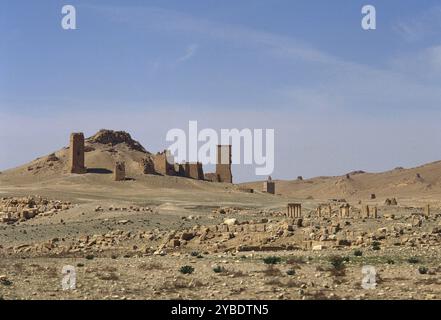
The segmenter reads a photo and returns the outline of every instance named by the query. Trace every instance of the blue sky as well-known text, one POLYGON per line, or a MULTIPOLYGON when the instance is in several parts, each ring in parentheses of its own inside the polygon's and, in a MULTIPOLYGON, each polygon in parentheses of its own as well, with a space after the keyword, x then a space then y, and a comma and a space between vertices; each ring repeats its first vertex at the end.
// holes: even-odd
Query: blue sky
MULTIPOLYGON (((201 128, 274 128, 276 132, 276 165, 273 177, 288 179, 302 175, 306 177, 342 174, 353 170, 382 171, 398 166, 407 167, 441 159, 441 144, 439 124, 441 103, 441 4, 436 0, 340 1, 311 0, 171 1, 95 1, 91 0, 49 1, 0 0, 0 151, 0 170, 18 165, 66 145, 70 131, 82 131, 89 135, 102 128, 128 131, 149 150, 155 152, 166 147, 165 135, 168 130, 176 127, 186 129, 189 120, 198 120, 201 128), (361 28, 361 7, 366 4, 375 5, 377 12, 377 31, 366 31, 361 28), (77 12, 77 30, 66 31, 61 28, 61 7, 66 4, 75 5, 77 12)), ((255 179, 253 167, 236 167, 233 172, 238 181, 255 179)))

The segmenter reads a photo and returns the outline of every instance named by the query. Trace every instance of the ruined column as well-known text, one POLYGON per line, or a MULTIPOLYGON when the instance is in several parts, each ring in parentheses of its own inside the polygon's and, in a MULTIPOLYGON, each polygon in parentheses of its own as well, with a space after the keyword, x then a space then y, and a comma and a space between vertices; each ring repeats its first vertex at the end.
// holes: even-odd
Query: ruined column
POLYGON ((378 211, 377 207, 374 207, 372 211, 372 217, 375 219, 379 218, 378 217, 378 211))
POLYGON ((363 206, 363 218, 369 218, 370 214, 370 210, 368 205, 364 205, 366 206, 363 206))
POLYGON ((428 217, 430 216, 430 206, 431 205, 427 204, 424 209, 425 216, 428 217))
POLYGON ((232 163, 232 146, 230 145, 218 145, 217 148, 217 154, 216 175, 218 176, 219 182, 231 183, 233 182, 232 177, 231 165, 232 163))
POLYGON ((350 216, 350 205, 348 204, 344 204, 340 206, 340 218, 349 218, 350 216))
POLYGON ((297 218, 301 218, 302 216, 301 208, 301 204, 295 203, 289 203, 287 206, 287 215, 288 217, 297 218))
POLYGON ((125 162, 116 162, 114 172, 114 181, 124 181, 125 179, 125 162))
POLYGON ((70 137, 69 159, 70 163, 70 173, 83 174, 87 172, 85 165, 84 141, 84 137, 83 133, 72 133, 70 137))

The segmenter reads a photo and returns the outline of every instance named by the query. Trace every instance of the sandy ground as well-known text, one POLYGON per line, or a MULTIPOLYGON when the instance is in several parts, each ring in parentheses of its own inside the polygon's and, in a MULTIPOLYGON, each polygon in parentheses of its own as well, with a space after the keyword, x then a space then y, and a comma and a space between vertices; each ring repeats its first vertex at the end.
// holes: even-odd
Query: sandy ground
POLYGON ((251 194, 240 191, 237 186, 195 181, 183 178, 148 176, 138 177, 135 181, 112 182, 107 175, 88 174, 83 176, 66 176, 39 183, 1 184, 0 197, 19 197, 37 195, 50 199, 70 202, 72 207, 49 216, 40 216, 12 224, 0 223, 0 296, 4 299, 437 299, 441 297, 440 275, 441 270, 438 234, 433 232, 439 221, 436 207, 419 227, 411 227, 401 235, 390 235, 378 241, 381 248, 374 250, 371 242, 348 246, 325 246, 317 250, 303 248, 303 239, 299 240, 308 226, 299 227, 290 235, 270 240, 274 246, 294 244, 292 249, 258 250, 251 251, 229 250, 244 244, 262 244, 277 233, 273 226, 281 226, 288 220, 283 215, 288 202, 301 202, 306 222, 329 225, 338 220, 345 230, 364 230, 367 234, 383 227, 391 229, 396 225, 408 225, 413 212, 421 216, 423 203, 409 199, 394 207, 382 207, 383 199, 365 200, 364 204, 379 205, 379 217, 375 219, 352 218, 347 220, 315 218, 314 209, 324 201, 299 199, 256 192, 251 194), (225 219, 237 218, 238 223, 263 220, 268 229, 264 232, 221 232, 213 235, 213 241, 190 240, 176 247, 167 244, 158 252, 172 230, 179 233, 212 226, 222 226, 225 219), (74 266, 76 273, 76 290, 62 290, 62 268, 66 265, 74 266), (362 289, 362 268, 365 264, 376 267, 376 289, 362 289), (95 236, 109 237, 114 242, 107 246, 86 243, 85 247, 74 247, 82 238, 95 236), (195 270, 190 274, 183 274, 180 269, 184 266, 192 266, 195 270), (414 243, 398 244, 404 237, 419 239, 414 243), (331 262, 336 255, 342 259, 336 268, 331 262), (274 264, 265 263, 264 257, 276 257, 274 264), (41 250, 39 246, 52 242, 50 249, 41 250), (235 208, 225 213, 219 213, 220 208, 235 208), (149 211, 137 211, 129 208, 145 208, 149 211), (362 256, 355 256, 355 250, 360 250, 362 256), (387 218, 392 214, 396 215, 394 219, 387 218))

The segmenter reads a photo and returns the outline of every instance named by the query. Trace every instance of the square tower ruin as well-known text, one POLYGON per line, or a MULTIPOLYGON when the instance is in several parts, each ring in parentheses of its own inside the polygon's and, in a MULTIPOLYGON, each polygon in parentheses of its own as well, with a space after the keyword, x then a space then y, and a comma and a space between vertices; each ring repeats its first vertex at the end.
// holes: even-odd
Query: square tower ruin
POLYGON ((70 137, 69 159, 70 163, 70 173, 83 174, 87 172, 85 165, 85 156, 84 137, 84 133, 72 133, 70 137))
POLYGON ((272 179, 270 175, 267 180, 263 184, 263 192, 273 194, 275 194, 275 183, 272 179))
POLYGON ((169 150, 163 150, 165 151, 156 154, 153 159, 154 169, 156 173, 163 175, 167 175, 171 176, 175 175, 175 170, 174 159, 169 150))
POLYGON ((217 148, 217 155, 216 174, 218 178, 219 182, 231 183, 233 182, 232 177, 231 165, 232 163, 232 146, 230 145, 218 145, 217 148))
POLYGON ((124 181, 126 177, 125 176, 125 162, 119 161, 120 162, 116 162, 114 172, 114 181, 124 181))
POLYGON ((202 163, 198 162, 196 163, 192 163, 188 162, 186 163, 185 164, 185 176, 196 180, 204 180, 204 175, 203 170, 202 163))

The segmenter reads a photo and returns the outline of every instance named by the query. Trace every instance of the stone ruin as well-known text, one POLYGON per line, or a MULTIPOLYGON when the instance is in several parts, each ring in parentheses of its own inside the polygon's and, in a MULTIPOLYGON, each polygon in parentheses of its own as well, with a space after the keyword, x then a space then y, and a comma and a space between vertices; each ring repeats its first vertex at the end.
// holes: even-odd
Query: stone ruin
POLYGON ((326 217, 331 218, 332 216, 332 206, 329 204, 320 204, 316 209, 316 216, 320 218, 322 217, 326 217))
POLYGON ((390 199, 388 198, 386 199, 384 204, 388 206, 397 206, 398 204, 397 200, 395 199, 397 198, 392 198, 390 199))
POLYGON ((50 200, 37 196, 31 197, 15 198, 17 197, 0 198, 0 221, 4 223, 13 223, 18 221, 22 221, 34 218, 38 215, 45 216, 57 213, 58 211, 70 209, 73 205, 69 202, 65 202, 50 200))
POLYGON ((123 181, 126 179, 125 170, 125 162, 119 161, 117 162, 116 162, 114 170, 114 181, 123 181))
POLYGON ((70 163, 70 173, 83 174, 87 172, 85 165, 85 158, 84 151, 85 153, 84 141, 84 137, 83 133, 72 133, 70 139, 69 157, 70 163))
POLYGON ((370 208, 369 205, 364 205, 362 208, 362 218, 372 218, 376 219, 378 216, 378 211, 377 207, 374 207, 370 208))
POLYGON ((342 205, 341 204, 339 214, 340 218, 349 218, 350 216, 351 206, 347 203, 342 205))
POLYGON ((290 203, 287 205, 287 209, 286 216, 290 218, 301 218, 302 216, 302 209, 301 204, 297 203, 290 203))
POLYGON ((168 175, 172 176, 175 175, 174 160, 172 155, 171 155, 169 150, 166 150, 162 152, 155 155, 153 159, 154 168, 155 172, 160 174, 163 175, 168 175))
MULTIPOLYGON (((198 162, 192 163, 174 164, 174 158, 168 149, 151 157, 149 153, 140 162, 141 171, 145 174, 158 174, 168 176, 177 176, 190 178, 198 180, 205 180, 215 182, 219 182, 232 183, 231 158, 232 145, 217 145, 217 157, 216 172, 204 174, 202 164, 198 162)), ((85 141, 83 133, 72 133, 70 138, 69 157, 69 173, 81 174, 88 173, 85 164, 85 141)), ((87 139, 87 143, 98 143, 112 145, 116 145, 122 143, 127 143, 130 149, 139 151, 144 153, 148 152, 136 141, 132 140, 129 134, 122 131, 100 130, 97 134, 87 139)), ((116 163, 114 170, 114 181, 120 181, 125 180, 125 164, 121 163, 116 163)), ((267 193, 274 193, 274 182, 268 181, 267 193)))
POLYGON ((430 206, 428 203, 424 208, 424 214, 426 217, 430 217, 430 211, 431 213, 430 206))
POLYGON ((190 178, 197 180, 204 180, 204 175, 203 170, 202 163, 198 162, 194 163, 187 162, 186 164, 185 162, 185 177, 190 178))
POLYGON ((216 174, 219 182, 230 183, 233 183, 231 166, 232 162, 232 145, 217 145, 217 155, 216 174))
POLYGON ((263 184, 263 191, 264 193, 275 194, 275 183, 272 179, 270 175, 267 180, 263 184))

